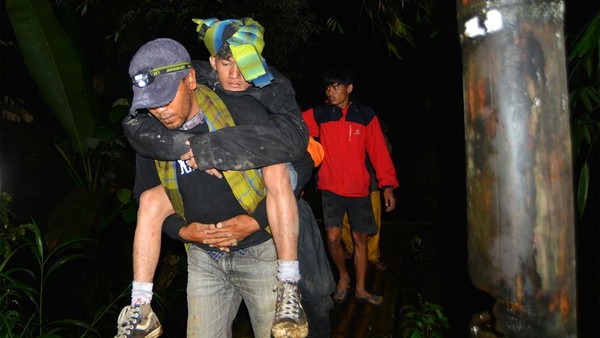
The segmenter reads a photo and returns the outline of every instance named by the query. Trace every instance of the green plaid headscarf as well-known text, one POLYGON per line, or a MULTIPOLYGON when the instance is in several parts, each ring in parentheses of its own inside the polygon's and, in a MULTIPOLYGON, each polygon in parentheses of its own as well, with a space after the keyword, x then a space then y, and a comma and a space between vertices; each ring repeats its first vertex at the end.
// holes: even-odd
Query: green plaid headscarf
POLYGON ((232 54, 245 80, 250 81, 257 87, 263 87, 269 84, 273 80, 273 76, 268 70, 267 64, 261 54, 264 47, 264 28, 256 21, 251 18, 220 20, 213 18, 207 19, 192 19, 193 22, 197 24, 196 30, 212 56, 215 56, 225 43, 229 44, 232 54))

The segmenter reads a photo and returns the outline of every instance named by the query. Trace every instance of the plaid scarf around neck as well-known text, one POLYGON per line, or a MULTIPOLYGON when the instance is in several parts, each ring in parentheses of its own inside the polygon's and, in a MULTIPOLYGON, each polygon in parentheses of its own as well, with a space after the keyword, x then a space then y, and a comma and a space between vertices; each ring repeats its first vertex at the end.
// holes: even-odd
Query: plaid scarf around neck
MULTIPOLYGON (((251 169, 240 171, 224 171, 223 174, 228 183, 241 206, 249 213, 253 213, 258 204, 266 195, 263 182, 259 172, 255 169, 251 169)), ((196 91, 196 98, 204 114, 208 127, 211 132, 223 128, 236 126, 227 108, 219 97, 210 89, 204 85, 200 85, 196 91)), ((173 205, 175 211, 183 217, 183 202, 180 194, 178 188, 176 176, 176 161, 163 161, 155 160, 156 167, 160 177, 162 184, 165 188, 173 205)))

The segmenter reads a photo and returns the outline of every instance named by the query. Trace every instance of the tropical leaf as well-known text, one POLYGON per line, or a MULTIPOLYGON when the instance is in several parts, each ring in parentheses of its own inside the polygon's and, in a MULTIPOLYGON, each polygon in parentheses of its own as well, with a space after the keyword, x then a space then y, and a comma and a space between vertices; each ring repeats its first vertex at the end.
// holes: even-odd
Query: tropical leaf
POLYGON ((589 185, 589 167, 587 163, 585 163, 582 168, 579 177, 577 193, 577 207, 579 215, 583 215, 587 202, 588 193, 589 185))
POLYGON ((588 23, 574 41, 568 59, 572 70, 569 75, 571 113, 573 118, 571 125, 573 154, 576 165, 581 166, 577 182, 576 193, 577 210, 580 217, 584 214, 589 200, 590 190, 594 191, 594 186, 590 187, 589 183, 594 181, 593 177, 598 173, 593 168, 594 162, 589 159, 595 154, 594 150, 600 138, 600 120, 598 120, 598 111, 600 107, 600 41, 598 37, 600 33, 600 13, 588 23))
POLYGON ((81 61, 66 33, 62 28, 54 15, 50 2, 46 0, 7 0, 6 5, 12 27, 14 31, 25 63, 31 75, 38 87, 39 92, 65 130, 72 144, 74 151, 81 154, 86 153, 88 148, 86 144, 87 139, 94 133, 94 120, 91 108, 84 91, 84 80, 81 61))

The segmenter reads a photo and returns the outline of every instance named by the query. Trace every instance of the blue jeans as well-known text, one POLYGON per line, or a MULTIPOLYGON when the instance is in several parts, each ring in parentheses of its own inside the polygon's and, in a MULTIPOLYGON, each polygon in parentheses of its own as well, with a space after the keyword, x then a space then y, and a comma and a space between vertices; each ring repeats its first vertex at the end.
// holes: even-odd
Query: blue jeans
POLYGON ((189 245, 188 256, 188 283, 187 290, 188 312, 187 337, 228 338, 232 337, 232 323, 236 316, 242 299, 248 309, 254 333, 255 338, 269 338, 275 314, 277 261, 276 247, 271 239, 263 243, 250 247, 248 253, 242 255, 236 252, 227 253, 217 262, 204 251, 193 245, 189 245))

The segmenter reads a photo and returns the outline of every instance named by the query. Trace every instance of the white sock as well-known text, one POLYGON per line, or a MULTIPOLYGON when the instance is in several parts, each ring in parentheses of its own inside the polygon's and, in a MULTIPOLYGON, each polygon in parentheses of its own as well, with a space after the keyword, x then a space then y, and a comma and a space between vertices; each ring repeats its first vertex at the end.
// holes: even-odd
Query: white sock
POLYGON ((133 281, 132 284, 131 302, 131 306, 135 306, 137 304, 146 304, 151 302, 153 294, 153 283, 133 281))
POLYGON ((298 260, 278 260, 278 270, 277 279, 280 281, 284 281, 296 283, 300 280, 299 264, 298 260))

